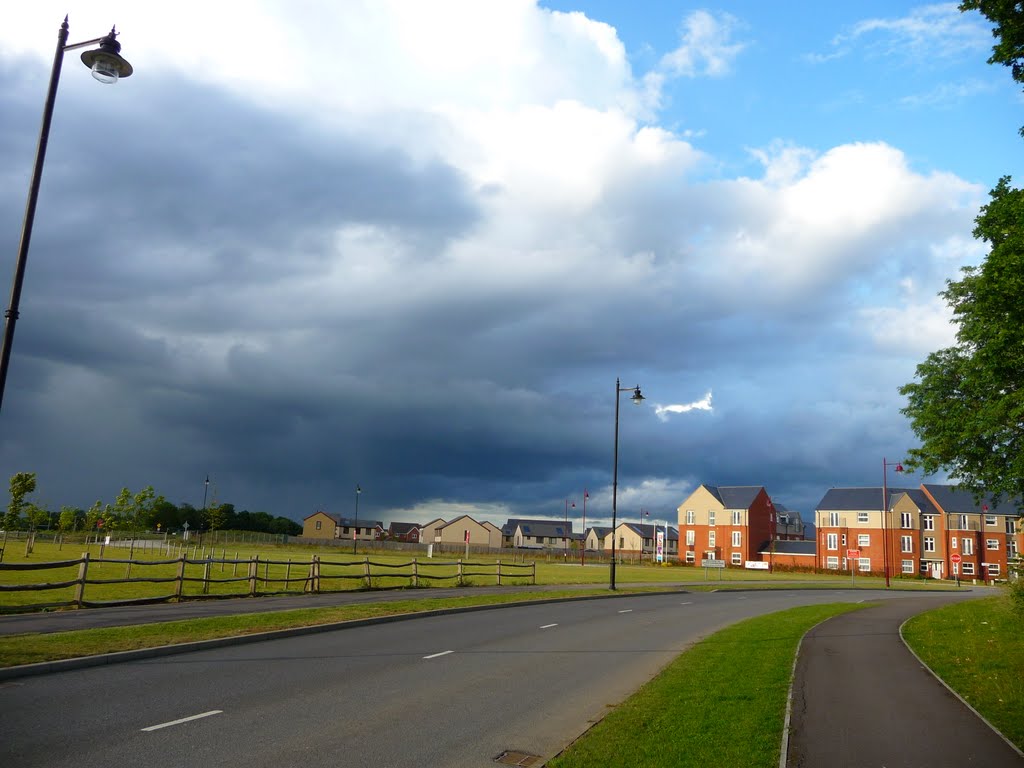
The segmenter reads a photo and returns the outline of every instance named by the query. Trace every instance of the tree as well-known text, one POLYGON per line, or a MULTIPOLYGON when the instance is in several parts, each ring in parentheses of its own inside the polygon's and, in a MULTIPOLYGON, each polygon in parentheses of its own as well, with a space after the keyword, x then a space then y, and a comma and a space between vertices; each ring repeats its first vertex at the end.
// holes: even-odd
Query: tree
POLYGON ((976 219, 975 237, 988 242, 992 249, 980 267, 965 267, 960 281, 947 281, 947 289, 941 294, 952 309, 958 329, 955 346, 932 353, 916 370, 915 381, 899 389, 909 400, 902 413, 908 417, 921 446, 910 451, 909 466, 922 468, 927 475, 944 468, 958 484, 980 496, 989 492, 997 503, 1005 495, 1024 505, 1024 302, 1024 191, 1011 188, 1009 177, 1003 177, 990 194, 991 199, 976 219))
POLYGON ((25 505, 25 514, 30 530, 34 531, 46 527, 50 519, 50 514, 48 510, 33 503, 29 503, 25 505))
POLYGON ((204 522, 207 529, 211 531, 223 529, 229 517, 229 513, 233 515, 233 505, 215 503, 207 507, 204 512, 204 522))
POLYGON ((61 532, 68 532, 73 531, 77 528, 79 520, 84 518, 85 513, 79 509, 65 505, 61 507, 58 522, 58 527, 61 532))
POLYGON ((36 473, 18 472, 11 477, 9 483, 10 496, 11 500, 3 519, 3 525, 5 530, 17 529, 21 527, 22 510, 25 509, 25 496, 36 490, 36 473))
MULTIPOLYGON (((995 25, 992 34, 997 41, 993 47, 993 54, 987 61, 991 64, 1000 64, 1010 67, 1013 79, 1019 83, 1024 83, 1024 6, 1017 0, 964 0, 959 7, 961 12, 977 10, 995 25)), ((1024 137, 1024 126, 1019 131, 1024 137)))

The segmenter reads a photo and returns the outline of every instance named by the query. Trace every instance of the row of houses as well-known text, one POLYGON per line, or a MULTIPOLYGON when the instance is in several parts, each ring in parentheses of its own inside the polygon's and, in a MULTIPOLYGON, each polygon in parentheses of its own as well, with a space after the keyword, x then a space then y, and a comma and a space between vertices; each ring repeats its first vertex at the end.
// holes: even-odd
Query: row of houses
POLYGON ((1003 579, 1024 548, 1024 532, 1015 506, 1008 501, 998 505, 951 486, 925 483, 916 488, 833 488, 826 492, 814 511, 814 525, 810 530, 799 514, 774 501, 763 486, 718 486, 701 484, 675 511, 676 526, 620 522, 615 528, 595 526, 576 532, 571 520, 508 519, 502 527, 464 515, 448 522, 440 518, 425 524, 393 522, 386 527, 377 520, 356 521, 319 511, 303 520, 303 537, 315 539, 391 540, 415 543, 465 544, 492 549, 508 548, 562 552, 566 557, 592 552, 606 554, 613 549, 623 556, 647 556, 696 566, 709 562, 728 567, 757 568, 785 567, 938 578, 1003 579))

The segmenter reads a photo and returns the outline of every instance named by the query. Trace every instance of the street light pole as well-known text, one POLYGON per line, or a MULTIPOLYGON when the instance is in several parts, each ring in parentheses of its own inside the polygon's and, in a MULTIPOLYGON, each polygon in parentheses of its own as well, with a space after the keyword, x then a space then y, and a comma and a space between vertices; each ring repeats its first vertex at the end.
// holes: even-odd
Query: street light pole
POLYGON ((618 443, 620 400, 620 393, 632 391, 631 401, 636 405, 640 405, 644 399, 639 386, 631 388, 622 388, 620 378, 616 379, 614 436, 613 469, 612 528, 611 535, 612 539, 610 577, 610 590, 616 590, 616 562, 615 541, 617 522, 617 481, 618 459, 618 443))
POLYGON ((356 494, 355 499, 355 524, 353 532, 353 554, 356 554, 356 548, 358 532, 358 516, 359 500, 361 492, 361 487, 357 484, 355 491, 356 494))
MULTIPOLYGON (((890 464, 883 456, 883 494, 882 498, 883 530, 883 554, 886 588, 890 588, 889 547, 888 523, 889 511, 889 504, 887 484, 887 468, 890 464)), ((900 474, 904 471, 902 464, 897 461, 894 466, 894 470, 900 474)))
MULTIPOLYGON (((563 534, 563 560, 567 560, 569 538, 568 519, 568 510, 570 505, 570 501, 566 498, 565 503, 564 523, 563 534)), ((571 502, 571 506, 575 510, 575 502, 571 502)))
POLYGON ((9 307, 4 313, 5 321, 3 338, 0 344, 0 406, 4 394, 16 322, 19 316, 19 306, 42 174, 55 102, 65 51, 98 44, 100 49, 87 51, 82 54, 82 62, 91 68, 94 78, 104 83, 114 83, 121 77, 129 77, 133 71, 131 65, 119 55, 120 45, 116 40, 116 32, 113 27, 107 36, 73 44, 67 44, 69 25, 67 15, 58 32, 58 37, 44 109, 28 198, 26 206, 17 260, 11 290, 9 307))
POLYGON ((586 503, 589 496, 587 489, 585 489, 583 494, 582 531, 584 537, 583 541, 583 545, 581 548, 581 566, 585 565, 586 537, 586 503))

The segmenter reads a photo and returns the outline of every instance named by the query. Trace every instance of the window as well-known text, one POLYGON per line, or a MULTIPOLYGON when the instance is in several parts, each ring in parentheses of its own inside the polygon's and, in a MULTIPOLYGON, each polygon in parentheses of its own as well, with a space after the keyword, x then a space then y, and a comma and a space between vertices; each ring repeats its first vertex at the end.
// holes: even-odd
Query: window
POLYGON ((847 543, 847 535, 848 534, 845 533, 841 534, 841 542, 843 547, 846 547, 847 543))
POLYGON ((999 541, 996 539, 986 539, 986 550, 999 550, 999 541))
POLYGON ((838 550, 838 535, 834 533, 828 533, 827 536, 827 550, 838 550))
POLYGON ((716 532, 712 530, 713 531, 709 531, 708 538, 708 546, 712 548, 716 546, 716 532))
POLYGON ((1007 542, 1007 555, 1008 559, 1014 559, 1017 555, 1017 544, 1015 539, 1009 539, 1007 542))
POLYGON ((831 569, 838 570, 839 566, 839 562, 838 557, 834 556, 829 556, 826 560, 826 568, 831 569))
POLYGON ((840 517, 838 512, 829 512, 829 527, 838 527, 840 524, 840 517))
POLYGON ((862 511, 857 513, 857 523, 865 524, 869 522, 869 516, 867 511, 862 511))
POLYGON ((958 527, 959 530, 968 530, 968 517, 966 514, 962 514, 957 517, 958 527))
POLYGON ((900 540, 901 542, 901 552, 905 553, 909 553, 913 552, 913 537, 908 535, 903 535, 900 540))
POLYGON ((742 511, 733 511, 731 514, 731 524, 734 526, 738 526, 742 525, 742 511))
POLYGON ((866 547, 870 545, 870 534, 858 534, 857 540, 858 542, 858 547, 866 547))
POLYGON ((709 518, 709 526, 716 526, 716 514, 715 510, 709 510, 708 514, 709 518))
POLYGON ((924 552, 929 552, 934 553, 936 550, 934 537, 924 537, 923 544, 923 548, 924 552))
POLYGON ((1006 533, 1010 534, 1014 534, 1016 529, 1015 528, 1015 520, 1011 519, 1007 519, 1005 525, 1005 529, 1006 533))
POLYGON ((731 553, 731 563, 734 565, 738 565, 742 564, 742 553, 736 552, 731 553))
POLYGON ((914 574, 914 560, 901 560, 901 569, 903 574, 914 574))
POLYGON ((693 551, 687 551, 685 554, 685 561, 688 563, 695 563, 695 555, 693 551))
POLYGON ((686 510, 686 525, 695 525, 695 514, 693 510, 686 510))
POLYGON ((732 534, 732 543, 731 541, 733 547, 740 547, 741 543, 742 535, 740 531, 733 531, 732 534))
POLYGON ((987 564, 988 574, 991 576, 996 576, 1000 574, 1000 565, 997 563, 991 563, 987 564))
POLYGON ((686 546, 695 546, 695 530, 686 530, 686 546))
POLYGON ((871 560, 868 558, 858 558, 858 569, 863 572, 871 572, 871 560))
POLYGON ((996 526, 997 524, 996 515, 985 515, 985 526, 996 526))
POLYGON ((922 515, 922 526, 924 530, 929 531, 934 530, 934 515, 922 515))
POLYGON ((912 527, 912 514, 908 512, 902 512, 901 515, 901 528, 907 529, 912 527))
POLYGON ((974 555, 973 539, 969 538, 964 538, 963 541, 962 551, 964 555, 974 555))
POLYGON ((619 548, 620 550, 625 548, 625 538, 620 536, 619 544, 619 548))
POLYGON ((958 545, 958 540, 956 537, 952 537, 950 545, 952 550, 953 549, 957 549, 958 545))
POLYGON ((315 529, 317 530, 321 530, 322 526, 322 521, 318 520, 317 520, 315 524, 315 529))
POLYGON ((962 566, 962 571, 965 576, 970 575, 974 575, 975 572, 974 563, 969 561, 965 561, 961 564, 962 566))

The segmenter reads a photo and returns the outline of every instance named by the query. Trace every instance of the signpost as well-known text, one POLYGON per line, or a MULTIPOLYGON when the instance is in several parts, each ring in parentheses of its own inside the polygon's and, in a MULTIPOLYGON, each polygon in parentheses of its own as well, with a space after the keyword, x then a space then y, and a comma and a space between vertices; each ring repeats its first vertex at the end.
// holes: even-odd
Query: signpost
POLYGON ((850 565, 851 575, 851 583, 855 584, 854 564, 853 562, 855 558, 859 560, 861 553, 859 549, 847 549, 847 558, 850 565))
POLYGON ((705 580, 708 580, 708 568, 714 568, 721 569, 720 574, 720 579, 722 579, 726 565, 725 560, 711 559, 702 559, 701 564, 705 571, 705 580))
POLYGON ((958 588, 960 585, 960 564, 962 560, 962 556, 958 553, 954 553, 950 555, 950 560, 953 566, 953 570, 958 588))

